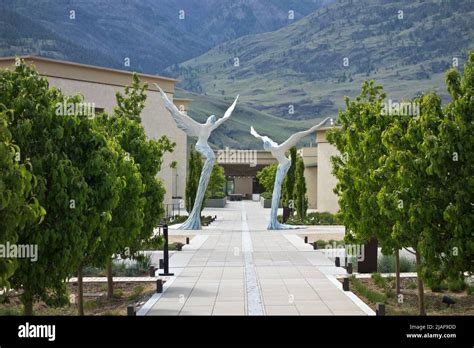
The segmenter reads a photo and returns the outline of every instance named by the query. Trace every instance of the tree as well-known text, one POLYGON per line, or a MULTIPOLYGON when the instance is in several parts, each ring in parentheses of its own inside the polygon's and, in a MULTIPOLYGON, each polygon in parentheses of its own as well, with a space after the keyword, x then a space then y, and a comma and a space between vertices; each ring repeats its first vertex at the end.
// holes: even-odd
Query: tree
POLYGON ((291 165, 289 169, 282 185, 283 186, 282 193, 282 207, 289 207, 290 202, 289 201, 293 199, 294 195, 294 191, 296 178, 296 165, 298 157, 297 152, 296 146, 289 149, 290 155, 291 165))
POLYGON ((222 192, 223 188, 224 188, 225 182, 224 168, 216 163, 215 163, 212 170, 209 181, 207 191, 207 195, 211 198, 216 198, 216 194, 219 192, 222 192))
POLYGON ((394 184, 382 175, 379 162, 380 158, 387 155, 387 150, 382 143, 382 134, 393 121, 392 117, 382 115, 382 109, 385 99, 382 87, 375 85, 373 81, 363 83, 360 96, 352 101, 346 98, 346 110, 339 113, 337 121, 340 126, 328 132, 328 141, 336 147, 341 155, 332 157, 333 173, 338 181, 335 188, 338 198, 340 210, 339 215, 346 228, 346 243, 368 243, 372 238, 376 238, 384 254, 395 254, 397 261, 397 284, 399 284, 399 272, 398 251, 401 247, 397 240, 392 237, 392 228, 394 221, 381 211, 378 195, 384 185, 394 184))
MULTIPOLYGON (((188 163, 188 170, 186 186, 186 198, 185 196, 186 204, 186 209, 189 213, 192 211, 197 192, 199 185, 199 181, 203 165, 200 154, 191 148, 188 163)), ((201 205, 204 207, 204 204, 201 205)))
POLYGON ((304 169, 305 169, 303 160, 299 155, 296 159, 295 172, 294 193, 293 197, 295 206, 299 219, 303 222, 306 215, 307 210, 308 206, 308 199, 306 195, 307 190, 306 185, 304 174, 304 169))
POLYGON ((434 285, 444 279, 460 281, 464 284, 464 272, 473 273, 473 266, 474 244, 472 238, 472 224, 474 217, 472 209, 472 200, 474 189, 472 156, 474 152, 473 143, 472 103, 474 80, 474 56, 470 53, 462 76, 454 70, 448 71, 446 81, 452 101, 442 108, 441 99, 434 93, 417 98, 416 102, 420 103, 420 118, 399 119, 387 132, 383 140, 390 151, 384 165, 397 168, 396 173, 392 180, 396 181, 398 189, 386 197, 384 207, 396 220, 394 235, 408 240, 416 255, 418 277, 419 307, 420 314, 426 314, 424 306, 423 280, 434 285), (397 209, 392 209, 397 201, 397 209))
POLYGON ((363 240, 375 235, 382 244, 382 250, 397 250, 403 247, 414 252, 417 266, 418 296, 419 315, 425 315, 424 282, 440 282, 443 278, 464 282, 464 272, 472 274, 474 249, 471 229, 473 221, 472 200, 474 189, 472 156, 474 151, 472 94, 474 82, 474 57, 471 53, 462 76, 452 69, 447 75, 447 85, 453 101, 442 107, 440 98, 434 93, 417 98, 411 102, 420 106, 420 117, 414 117, 400 114, 384 116, 380 115, 384 95, 379 87, 371 83, 364 83, 361 96, 351 103, 346 99, 347 110, 340 113, 338 118, 341 128, 330 132, 328 139, 341 151, 341 155, 333 158, 334 172, 338 180, 337 188, 342 218, 349 232, 345 239, 354 240, 363 240))
POLYGON ((275 180, 277 168, 277 164, 273 162, 273 164, 267 166, 258 171, 256 175, 258 182, 264 187, 265 191, 265 192, 270 193, 272 192, 275 180))
POLYGON ((155 177, 160 170, 164 153, 173 150, 175 144, 170 142, 166 136, 158 140, 148 139, 143 128, 140 115, 145 105, 147 84, 141 85, 138 76, 134 73, 132 86, 125 87, 125 94, 116 93, 117 105, 114 109, 114 114, 111 118, 104 114, 96 120, 109 137, 117 142, 116 149, 119 154, 117 166, 120 189, 120 202, 112 212, 112 218, 107 227, 107 236, 103 238, 92 259, 94 264, 107 267, 108 285, 108 299, 112 298, 113 294, 112 259, 113 255, 120 254, 123 258, 132 257, 141 257, 137 254, 143 243, 153 237, 154 229, 160 222, 164 214, 163 201, 165 191, 162 182, 155 177))
MULTIPOLYGON (((0 110, 0 232, 0 244, 6 247, 7 243, 14 244, 18 241, 19 236, 18 231, 23 229, 27 225, 34 222, 40 223, 44 216, 45 212, 33 194, 36 183, 36 179, 31 172, 31 163, 26 159, 22 160, 20 148, 13 142, 11 133, 8 127, 8 121, 10 118, 7 110, 0 110)), ((14 273, 18 265, 16 258, 8 258, 2 257, 0 260, 0 288, 9 288, 10 284, 8 280, 14 273)))
POLYGON ((104 135, 94 128, 92 120, 76 115, 65 115, 57 112, 56 105, 63 103, 76 103, 80 101, 79 97, 65 97, 56 88, 49 88, 47 80, 43 78, 32 68, 20 62, 13 71, 5 70, 0 73, 0 103, 12 110, 9 126, 13 139, 20 148, 22 157, 31 159, 31 170, 37 181, 33 192, 46 213, 42 224, 32 223, 18 230, 18 244, 38 245, 38 258, 34 263, 27 259, 18 259, 18 268, 10 279, 12 287, 23 290, 21 297, 24 307, 25 314, 32 314, 33 302, 37 299, 42 299, 49 305, 61 305, 67 302, 67 296, 65 279, 75 272, 87 252, 88 244, 93 231, 101 230, 111 216, 111 211, 118 201, 115 168, 115 155, 104 135))

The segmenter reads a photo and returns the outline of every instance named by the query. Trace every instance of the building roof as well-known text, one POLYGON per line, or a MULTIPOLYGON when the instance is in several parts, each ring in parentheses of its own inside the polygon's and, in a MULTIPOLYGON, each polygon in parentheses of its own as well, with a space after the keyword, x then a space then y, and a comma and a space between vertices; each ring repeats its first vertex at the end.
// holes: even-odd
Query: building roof
MULTIPOLYGON (((125 86, 130 84, 130 78, 134 72, 132 71, 122 70, 97 66, 78 63, 74 62, 29 55, 17 56, 19 58, 34 64, 40 74, 50 77, 54 77, 82 81, 120 86, 125 86)), ((136 73, 142 82, 148 82, 148 90, 157 90, 153 83, 158 83, 167 93, 174 94, 174 86, 179 80, 162 76, 140 73, 136 73)), ((17 57, 10 56, 11 57, 0 57, 0 68, 8 63, 14 62, 17 57)))

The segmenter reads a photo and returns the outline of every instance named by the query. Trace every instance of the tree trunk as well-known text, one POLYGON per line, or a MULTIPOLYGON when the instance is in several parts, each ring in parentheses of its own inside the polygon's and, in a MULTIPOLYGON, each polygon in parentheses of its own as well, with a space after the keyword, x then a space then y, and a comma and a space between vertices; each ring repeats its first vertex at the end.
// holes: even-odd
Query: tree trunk
POLYGON ((421 277, 421 257, 419 252, 416 252, 417 275, 418 289, 418 298, 419 315, 421 316, 426 316, 425 303, 424 288, 423 281, 421 277))
POLYGON ((400 256, 398 248, 395 253, 396 265, 396 293, 397 295, 400 294, 400 256))
POLYGON ((27 299, 23 301, 24 307, 24 315, 27 316, 32 316, 33 314, 33 300, 31 299, 27 299))
POLYGON ((112 266, 112 259, 109 259, 109 261, 107 265, 107 280, 108 286, 107 297, 110 301, 113 297, 114 289, 113 283, 112 266))
POLYGON ((83 272, 83 267, 81 264, 78 269, 77 273, 78 283, 77 281, 78 289, 77 301, 78 307, 78 315, 80 316, 84 316, 83 296, 83 275, 82 270, 83 272))

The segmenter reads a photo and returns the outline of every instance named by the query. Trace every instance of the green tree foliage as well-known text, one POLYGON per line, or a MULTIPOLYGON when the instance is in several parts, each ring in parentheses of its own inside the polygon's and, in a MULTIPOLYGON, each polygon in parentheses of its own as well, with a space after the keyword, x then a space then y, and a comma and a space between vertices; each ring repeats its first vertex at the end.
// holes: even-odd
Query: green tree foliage
POLYGON ((299 156, 294 159, 296 160, 295 169, 295 178, 293 194, 293 198, 298 217, 299 217, 300 221, 304 221, 308 207, 308 199, 306 194, 307 190, 306 183, 304 175, 304 163, 303 159, 299 156))
MULTIPOLYGON (((31 223, 36 222, 40 222, 45 212, 33 195, 36 183, 36 179, 31 172, 31 165, 28 160, 22 161, 20 148, 13 142, 11 133, 8 127, 8 122, 10 118, 7 110, 1 110, 0 113, 0 244, 4 246, 8 243, 13 244, 17 243, 19 237, 18 232, 31 223)), ((0 288, 10 287, 8 280, 14 273, 17 267, 17 259, 0 257, 0 288)))
POLYGON ((380 116, 380 111, 384 96, 380 88, 372 83, 364 83, 360 97, 350 103, 346 100, 347 110, 339 115, 340 129, 331 131, 328 138, 342 154, 333 159, 334 169, 338 182, 335 190, 339 197, 341 217, 349 232, 347 239, 364 241, 376 235, 386 252, 404 248, 412 248, 416 256, 418 279, 419 314, 426 314, 424 302, 424 281, 438 281, 444 277, 460 280, 464 278, 463 272, 472 273, 472 262, 474 251, 472 235, 474 183, 472 162, 474 141, 472 116, 473 112, 474 59, 471 53, 462 76, 453 70, 448 72, 446 80, 452 101, 443 108, 440 98, 434 93, 417 98, 412 102, 420 104, 420 117, 401 115, 380 116))
MULTIPOLYGON (((393 116, 382 116, 382 108, 385 101, 385 95, 381 86, 377 86, 372 81, 363 83, 361 94, 353 102, 346 98, 346 110, 339 113, 338 120, 340 127, 329 132, 328 139, 339 150, 340 155, 332 158, 333 172, 338 180, 335 190, 339 197, 340 217, 347 229, 346 242, 351 243, 366 243, 373 237, 377 238, 384 254, 397 254, 400 247, 399 240, 392 237, 391 232, 394 221, 381 211, 377 197, 381 190, 393 190, 394 181, 387 181, 381 172, 379 159, 387 155, 387 149, 382 143, 382 134, 393 121, 393 116)), ((397 272, 397 284, 399 284, 399 272, 397 272)))
POLYGON ((145 92, 147 84, 141 86, 137 75, 133 75, 132 87, 125 87, 125 94, 116 93, 117 105, 111 118, 105 114, 101 115, 97 120, 109 137, 117 142, 117 150, 119 157, 117 168, 119 173, 118 180, 120 187, 120 201, 117 207, 112 212, 113 219, 108 224, 108 232, 106 238, 101 240, 100 244, 92 258, 92 263, 97 266, 108 266, 108 298, 113 297, 113 287, 111 261, 113 254, 120 254, 124 257, 137 257, 136 252, 141 249, 142 243, 153 237, 153 231, 163 217, 164 212, 163 203, 165 191, 162 183, 156 176, 161 168, 163 156, 166 151, 172 151, 175 145, 169 141, 166 136, 158 140, 147 139, 140 117, 146 98, 145 92))
POLYGON ((296 167, 298 155, 297 157, 297 150, 295 146, 289 149, 290 155, 291 165, 283 182, 282 187, 282 207, 289 207, 290 201, 294 196, 294 192, 296 177, 296 167))
POLYGON ((277 164, 273 162, 273 164, 267 166, 258 171, 256 175, 258 182, 264 187, 265 191, 266 192, 271 194, 272 193, 276 175, 277 168, 277 164))
POLYGON ((30 224, 19 231, 18 244, 38 245, 38 261, 32 262, 28 259, 20 259, 15 273, 10 279, 13 287, 23 290, 21 298, 25 306, 25 314, 31 314, 33 300, 43 299, 46 303, 56 305, 63 304, 67 300, 64 280, 74 272, 82 261, 93 232, 100 230, 105 233, 104 227, 111 218, 111 212, 118 202, 117 176, 115 165, 117 158, 106 137, 95 128, 93 121, 77 115, 65 116, 57 113, 56 104, 65 102, 74 103, 81 101, 78 97, 66 98, 56 88, 50 88, 46 79, 40 77, 34 69, 23 64, 18 64, 14 71, 5 70, 0 73, 0 103, 13 111, 9 124, 13 138, 20 148, 22 158, 30 158, 33 174, 37 180, 34 193, 39 203, 47 212, 42 224, 30 224))
MULTIPOLYGON (((199 185, 199 181, 203 165, 201 157, 199 153, 195 150, 191 148, 188 163, 188 169, 186 185, 186 194, 185 201, 186 209, 189 213, 193 210, 194 203, 199 185)), ((204 207, 204 201, 201 207, 204 207)))
POLYGON ((216 194, 219 192, 222 192, 223 188, 224 188, 225 182, 224 168, 216 163, 215 163, 212 170, 208 185, 207 191, 207 195, 211 198, 216 198, 216 194))
POLYGON ((140 85, 139 77, 134 74, 132 86, 125 88, 125 94, 116 93, 117 106, 114 110, 115 117, 108 118, 108 127, 111 135, 125 151, 129 160, 133 161, 138 167, 144 187, 143 198, 144 198, 143 225, 138 236, 131 238, 135 242, 127 245, 132 255, 141 248, 142 242, 146 241, 153 236, 153 231, 161 221, 164 215, 164 208, 163 204, 165 189, 161 180, 157 176, 161 169, 165 153, 173 151, 176 144, 164 136, 157 140, 147 138, 140 117, 146 98, 147 84, 140 85))

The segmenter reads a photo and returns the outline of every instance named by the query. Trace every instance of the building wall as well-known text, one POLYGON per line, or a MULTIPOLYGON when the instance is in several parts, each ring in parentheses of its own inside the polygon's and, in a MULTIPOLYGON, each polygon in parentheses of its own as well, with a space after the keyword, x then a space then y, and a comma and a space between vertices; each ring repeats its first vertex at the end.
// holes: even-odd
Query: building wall
POLYGON ((318 168, 316 167, 306 167, 304 173, 307 189, 308 204, 309 208, 313 209, 317 209, 317 184, 318 168))
MULTIPOLYGON (((186 170, 186 134, 177 127, 169 112, 165 108, 157 91, 148 90, 146 104, 141 116, 146 135, 151 138, 158 139, 165 134, 172 141, 176 142, 176 146, 174 152, 165 154, 162 165, 161 170, 158 175, 163 181, 166 190, 165 203, 172 204, 172 196, 175 190, 175 178, 173 178, 173 171, 170 165, 173 160, 177 161, 177 195, 184 198, 186 170)), ((117 91, 124 91, 123 87, 93 83, 82 81, 68 80, 61 78, 49 77, 50 84, 60 88, 64 94, 75 94, 79 93, 83 95, 85 102, 95 103, 96 108, 102 108, 107 112, 111 113, 116 104, 115 95, 117 91)), ((172 94, 168 94, 171 99, 172 94)))
MULTIPOLYGON (((38 72, 49 80, 50 85, 57 87, 66 95, 77 94, 83 95, 85 102, 94 103, 96 108, 102 108, 107 112, 111 114, 116 103, 115 95, 117 91, 124 92, 124 85, 132 85, 132 72, 87 65, 40 57, 21 56, 27 63, 35 65, 38 72)), ((148 83, 147 100, 141 116, 146 135, 156 140, 165 134, 172 141, 176 142, 174 153, 164 155, 161 171, 157 174, 162 180, 166 189, 165 204, 171 204, 177 186, 177 195, 184 198, 187 161, 187 138, 185 133, 177 127, 169 112, 166 110, 157 90, 153 83, 158 83, 173 101, 174 86, 177 80, 147 74, 138 74, 140 81, 148 83), (173 170, 170 166, 172 161, 177 161, 177 169, 173 170), (176 173, 177 173, 177 185, 175 185, 176 173)), ((1 57, 0 62, 0 68, 14 69, 15 57, 1 57)), ((190 100, 186 99, 177 99, 175 103, 186 111, 190 100)))
POLYGON ((235 177, 234 180, 235 193, 247 195, 245 196, 250 197, 252 196, 253 184, 252 177, 235 177))
POLYGON ((337 182, 336 178, 332 173, 332 166, 330 161, 330 157, 338 154, 337 149, 326 141, 326 133, 327 129, 317 131, 318 155, 317 193, 317 211, 324 212, 336 213, 339 209, 336 195, 333 190, 337 182))
POLYGON ((298 150, 299 154, 302 158, 305 166, 304 175, 306 183, 307 189, 308 204, 311 209, 317 209, 317 179, 318 167, 317 169, 318 162, 317 151, 317 147, 305 147, 298 150))

